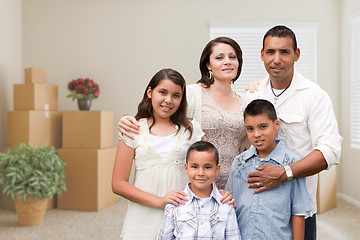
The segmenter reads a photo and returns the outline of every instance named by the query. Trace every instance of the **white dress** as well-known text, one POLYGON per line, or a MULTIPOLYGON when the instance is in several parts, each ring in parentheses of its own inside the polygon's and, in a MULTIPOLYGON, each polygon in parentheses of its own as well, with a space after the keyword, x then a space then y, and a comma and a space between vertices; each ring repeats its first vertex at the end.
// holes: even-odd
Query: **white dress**
MULTIPOLYGON (((189 141, 189 131, 184 132, 185 128, 181 127, 180 131, 175 136, 175 141, 167 156, 162 156, 156 152, 151 141, 147 119, 144 118, 139 120, 140 128, 140 135, 134 135, 134 140, 127 138, 125 143, 135 150, 135 155, 133 163, 135 167, 135 175, 134 186, 142 190, 161 197, 166 195, 169 191, 176 190, 183 190, 188 180, 184 168, 186 154, 187 150, 192 143, 201 140, 203 133, 200 126, 196 121, 192 120, 193 128, 193 134, 189 141)), ((161 223, 163 215, 163 209, 154 208, 128 201, 128 208, 124 223, 122 236, 124 240, 132 239, 151 240, 156 239, 161 223)))

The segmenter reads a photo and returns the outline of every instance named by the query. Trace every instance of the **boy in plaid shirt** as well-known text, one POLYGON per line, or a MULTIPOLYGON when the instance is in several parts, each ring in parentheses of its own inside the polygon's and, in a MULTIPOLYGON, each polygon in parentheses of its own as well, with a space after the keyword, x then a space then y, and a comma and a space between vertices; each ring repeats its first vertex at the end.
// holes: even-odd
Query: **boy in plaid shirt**
POLYGON ((220 169, 218 152, 214 145, 208 142, 200 141, 191 145, 187 152, 185 169, 190 181, 184 191, 188 195, 188 200, 184 205, 176 206, 168 203, 165 208, 163 221, 158 235, 158 239, 232 239, 240 240, 240 235, 235 212, 233 206, 228 204, 223 204, 221 201, 222 196, 216 187, 213 183, 215 178, 219 173, 220 169))

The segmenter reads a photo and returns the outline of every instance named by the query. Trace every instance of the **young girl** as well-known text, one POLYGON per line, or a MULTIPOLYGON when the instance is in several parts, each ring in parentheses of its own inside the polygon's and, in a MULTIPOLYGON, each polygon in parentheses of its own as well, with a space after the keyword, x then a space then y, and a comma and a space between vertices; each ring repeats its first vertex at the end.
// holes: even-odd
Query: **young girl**
POLYGON ((117 153, 113 172, 112 185, 113 192, 122 196, 129 200, 128 208, 123 227, 123 239, 155 239, 157 235, 161 222, 165 205, 169 203, 179 205, 187 201, 186 194, 176 189, 184 189, 187 179, 184 169, 186 151, 191 144, 201 139, 203 135, 200 125, 194 121, 190 121, 186 116, 187 107, 185 81, 181 74, 171 69, 163 69, 156 73, 146 88, 143 98, 138 107, 138 111, 135 117, 140 126, 140 135, 133 134, 134 140, 126 137, 126 143, 119 141, 117 153), (128 182, 133 162, 135 167, 135 177, 133 185, 128 182))

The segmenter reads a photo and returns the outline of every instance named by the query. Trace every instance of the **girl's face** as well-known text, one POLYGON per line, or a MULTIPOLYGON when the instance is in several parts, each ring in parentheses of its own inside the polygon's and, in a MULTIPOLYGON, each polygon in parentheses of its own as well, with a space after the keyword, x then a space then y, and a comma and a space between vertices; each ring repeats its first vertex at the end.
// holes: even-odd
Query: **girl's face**
POLYGON ((239 62, 234 48, 230 45, 223 43, 218 43, 213 46, 211 54, 209 58, 209 63, 207 66, 209 70, 212 70, 213 74, 215 80, 226 81, 230 82, 236 77, 239 65, 239 62))
POLYGON ((183 95, 183 91, 181 86, 176 84, 172 81, 168 79, 164 79, 153 89, 148 88, 147 92, 147 96, 151 99, 153 111, 154 118, 157 119, 159 118, 164 119, 169 119, 178 109, 180 105, 183 95))

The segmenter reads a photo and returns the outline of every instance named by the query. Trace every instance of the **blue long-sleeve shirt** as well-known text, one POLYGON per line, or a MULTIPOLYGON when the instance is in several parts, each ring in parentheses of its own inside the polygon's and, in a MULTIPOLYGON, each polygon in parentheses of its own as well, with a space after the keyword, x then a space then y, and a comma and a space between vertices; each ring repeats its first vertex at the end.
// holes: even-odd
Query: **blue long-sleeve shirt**
POLYGON ((304 178, 294 179, 288 180, 282 183, 276 188, 256 194, 254 194, 252 188, 248 188, 246 180, 248 175, 246 174, 257 171, 254 166, 259 165, 271 164, 279 167, 287 165, 300 159, 293 153, 287 149, 282 142, 278 142, 276 148, 264 159, 260 159, 257 154, 256 148, 253 147, 239 155, 234 160, 225 190, 230 191, 236 201, 236 214, 242 240, 243 239, 260 239, 264 240, 269 239, 292 239, 292 234, 291 215, 305 215, 310 214, 311 208, 308 194, 304 178))

